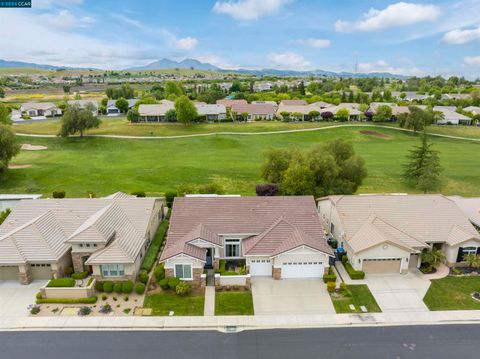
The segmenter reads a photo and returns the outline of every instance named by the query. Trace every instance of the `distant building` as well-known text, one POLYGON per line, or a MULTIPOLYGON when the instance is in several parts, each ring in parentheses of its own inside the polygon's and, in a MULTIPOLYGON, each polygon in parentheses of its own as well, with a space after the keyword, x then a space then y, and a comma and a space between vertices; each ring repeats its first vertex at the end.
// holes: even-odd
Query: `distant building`
MULTIPOLYGON (((116 106, 116 100, 108 100, 107 104, 106 109, 107 114, 118 114, 121 112, 116 106)), ((133 108, 135 104, 138 100, 136 99, 129 99, 125 100, 128 102, 128 109, 129 109, 133 108)))
POLYGON ((441 112, 444 117, 442 120, 438 120, 436 124, 443 125, 471 125, 471 118, 464 115, 456 112, 456 106, 434 106, 433 109, 435 111, 441 112))
POLYGON ((84 109, 86 108, 88 104, 91 104, 93 106, 92 113, 92 114, 96 116, 98 113, 98 104, 97 100, 91 99, 83 99, 79 100, 68 100, 68 105, 77 105, 81 108, 79 109, 84 109))
POLYGON ((48 117, 53 116, 58 116, 62 114, 62 110, 54 104, 50 102, 38 102, 36 103, 26 103, 21 106, 20 109, 21 112, 26 114, 31 117, 48 116, 48 117))

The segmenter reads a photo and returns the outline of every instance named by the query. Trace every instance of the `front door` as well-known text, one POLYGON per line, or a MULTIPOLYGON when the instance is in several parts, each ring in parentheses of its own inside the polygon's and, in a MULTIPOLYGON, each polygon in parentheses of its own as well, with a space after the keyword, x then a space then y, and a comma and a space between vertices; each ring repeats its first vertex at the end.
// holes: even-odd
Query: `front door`
POLYGON ((206 267, 212 268, 213 258, 213 250, 210 248, 207 249, 206 260, 206 267))

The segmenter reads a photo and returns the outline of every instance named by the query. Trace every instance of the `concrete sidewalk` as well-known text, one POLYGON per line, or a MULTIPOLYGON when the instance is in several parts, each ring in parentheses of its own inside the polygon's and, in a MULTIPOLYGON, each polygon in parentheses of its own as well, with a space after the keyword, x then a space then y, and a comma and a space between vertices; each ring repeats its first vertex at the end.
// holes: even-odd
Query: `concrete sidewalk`
POLYGON ((14 318, 0 319, 0 330, 96 330, 101 329, 120 330, 203 330, 236 331, 258 329, 287 328, 310 328, 333 327, 366 326, 424 325, 464 323, 480 323, 480 310, 477 311, 451 311, 396 313, 344 314, 304 315, 267 315, 245 316, 173 317, 75 317, 29 317, 13 319, 14 318))

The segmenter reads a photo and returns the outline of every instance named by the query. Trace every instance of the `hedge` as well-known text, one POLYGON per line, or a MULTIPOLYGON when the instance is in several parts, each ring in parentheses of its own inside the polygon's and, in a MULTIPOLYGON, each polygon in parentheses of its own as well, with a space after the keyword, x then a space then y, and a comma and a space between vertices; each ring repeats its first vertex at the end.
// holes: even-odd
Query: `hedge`
POLYGON ((162 263, 155 267, 154 271, 154 275, 157 282, 159 282, 165 278, 165 273, 164 264, 162 263))
POLYGON ((145 270, 143 269, 139 271, 138 278, 139 281, 145 284, 148 282, 148 272, 145 270))
POLYGON ((167 278, 163 278, 163 279, 159 281, 159 284, 162 289, 165 290, 169 289, 169 279, 167 278))
POLYGON ((145 284, 138 282, 135 286, 135 292, 140 295, 141 293, 142 295, 145 291, 145 287, 146 288, 145 284))
POLYGON ((76 299, 68 298, 47 298, 37 299, 36 302, 38 304, 48 303, 69 304, 93 304, 97 302, 97 296, 92 296, 94 297, 82 298, 74 298, 76 299))
POLYGON ((54 279, 51 279, 47 285, 47 287, 74 287, 75 285, 75 279, 71 278, 58 278, 54 279))
POLYGON ((169 224, 169 220, 164 220, 160 225, 154 238, 146 254, 142 264, 141 269, 148 271, 149 273, 155 263, 162 244, 164 242, 168 228, 169 224))
POLYGON ((336 282, 336 276, 332 269, 330 267, 328 273, 329 274, 325 274, 324 273, 323 278, 324 283, 332 282, 336 282))
POLYGON ((134 283, 131 281, 125 281, 127 282, 123 282, 122 287, 122 291, 124 294, 128 294, 132 293, 134 287, 134 283))
POLYGON ((122 289, 123 285, 122 282, 115 282, 113 287, 113 291, 116 293, 120 294, 122 293, 122 289))
POLYGON ((170 277, 168 280, 168 285, 170 289, 175 289, 178 284, 180 283, 180 279, 175 277, 170 277))
POLYGON ((366 274, 362 271, 359 271, 355 270, 349 262, 344 263, 344 265, 347 272, 352 280, 357 280, 364 279, 365 275, 366 274))
POLYGON ((72 274, 71 277, 72 278, 77 280, 81 280, 86 278, 88 276, 89 272, 87 271, 83 272, 77 272, 72 274))
POLYGON ((113 290, 113 283, 111 281, 107 281, 103 283, 103 291, 107 293, 111 293, 113 290))

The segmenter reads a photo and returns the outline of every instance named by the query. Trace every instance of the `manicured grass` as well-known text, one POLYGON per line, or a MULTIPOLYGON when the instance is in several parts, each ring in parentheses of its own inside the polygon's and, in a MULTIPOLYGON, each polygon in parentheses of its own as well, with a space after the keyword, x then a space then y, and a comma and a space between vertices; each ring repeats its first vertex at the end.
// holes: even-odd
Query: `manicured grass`
POLYGON ((204 313, 204 295, 198 296, 191 295, 183 297, 172 293, 163 293, 157 294, 146 295, 144 302, 144 307, 148 308, 152 308, 152 315, 159 316, 168 316, 170 311, 173 311, 175 316, 202 316, 204 313))
POLYGON ((381 310, 372 294, 369 289, 367 285, 348 285, 347 287, 351 293, 351 297, 344 296, 341 294, 330 294, 336 313, 362 313, 360 306, 365 306, 369 312, 381 312, 381 310), (355 311, 353 311, 348 307, 352 303, 355 307, 355 311))
POLYGON ((215 315, 254 315, 254 309, 253 304, 252 295, 250 291, 246 291, 242 292, 215 292, 215 315))
POLYGON ((430 310, 480 310, 480 302, 471 298, 471 294, 476 291, 480 291, 480 277, 459 277, 449 276, 444 278, 432 281, 431 285, 423 300, 430 310))
MULTIPOLYGON (((215 181, 221 182, 228 193, 255 195, 255 184, 263 182, 260 175, 263 153, 268 147, 303 148, 337 138, 343 138, 353 142, 356 152, 365 159, 368 175, 358 193, 399 192, 414 192, 403 184, 401 177, 408 150, 419 143, 419 135, 380 128, 369 128, 389 137, 383 138, 362 132, 361 126, 300 133, 248 136, 223 135, 204 137, 158 140, 135 140, 100 138, 53 138, 49 139, 20 137, 20 142, 48 146, 46 151, 23 151, 13 160, 12 164, 32 164, 31 168, 9 170, 5 181, 0 182, 0 188, 3 193, 40 193, 51 197, 53 190, 65 190, 68 197, 87 197, 87 191, 94 191, 98 197, 117 191, 130 192, 143 189, 149 195, 161 194, 181 184, 203 184, 215 181)), ((480 196, 478 181, 480 175, 480 156, 474 155, 480 151, 480 143, 438 138, 432 138, 434 148, 440 151, 441 162, 444 168, 444 182, 443 193, 470 196, 480 196)))

